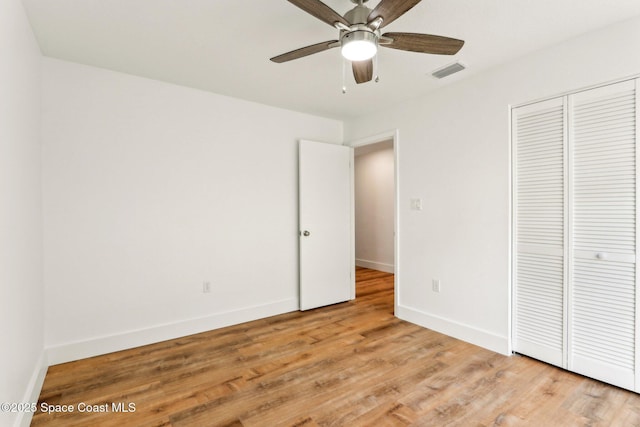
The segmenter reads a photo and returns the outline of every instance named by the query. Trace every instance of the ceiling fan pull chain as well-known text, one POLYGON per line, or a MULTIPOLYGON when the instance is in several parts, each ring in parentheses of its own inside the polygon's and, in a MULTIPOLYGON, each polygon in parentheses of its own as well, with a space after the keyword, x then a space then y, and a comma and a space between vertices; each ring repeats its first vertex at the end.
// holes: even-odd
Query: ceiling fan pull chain
POLYGON ((346 94, 347 93, 346 80, 346 60, 344 59, 342 59, 342 94, 346 94))
POLYGON ((379 82, 378 63, 378 56, 377 54, 374 58, 374 68, 375 82, 377 83, 379 82))

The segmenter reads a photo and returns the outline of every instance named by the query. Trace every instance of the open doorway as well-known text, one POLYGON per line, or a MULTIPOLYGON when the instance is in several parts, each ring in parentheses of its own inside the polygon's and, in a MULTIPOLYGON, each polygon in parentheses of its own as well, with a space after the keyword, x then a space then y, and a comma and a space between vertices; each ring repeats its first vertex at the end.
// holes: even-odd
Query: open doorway
POLYGON ((395 196, 394 181, 394 163, 393 140, 386 141, 357 147, 354 151, 354 204, 355 226, 355 262, 356 266, 392 273, 394 272, 394 200, 395 196))
MULTIPOLYGON (((396 231, 397 205, 396 171, 397 145, 396 131, 383 135, 379 135, 349 144, 354 148, 354 203, 355 255, 356 277, 363 275, 358 269, 363 267, 375 271, 366 273, 368 277, 375 277, 376 272, 391 274, 397 273, 396 231)), ((397 274, 393 281, 394 308, 397 300, 397 274)))

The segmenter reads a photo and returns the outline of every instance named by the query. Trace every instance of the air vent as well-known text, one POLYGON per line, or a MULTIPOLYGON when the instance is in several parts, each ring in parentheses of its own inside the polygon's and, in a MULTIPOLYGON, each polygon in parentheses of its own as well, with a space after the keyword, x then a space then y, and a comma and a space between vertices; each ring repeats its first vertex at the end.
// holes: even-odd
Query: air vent
POLYGON ((466 68, 464 65, 458 62, 454 63, 446 66, 433 72, 432 71, 432 76, 438 79, 441 79, 445 77, 463 70, 466 68))

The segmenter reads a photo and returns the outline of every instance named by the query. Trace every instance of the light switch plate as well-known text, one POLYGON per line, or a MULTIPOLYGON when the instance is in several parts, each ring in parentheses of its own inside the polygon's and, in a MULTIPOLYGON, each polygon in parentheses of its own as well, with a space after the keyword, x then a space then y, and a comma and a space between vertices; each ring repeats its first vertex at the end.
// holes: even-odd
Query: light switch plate
POLYGON ((418 198, 411 198, 410 201, 410 209, 412 210, 421 211, 422 209, 422 199, 418 198))

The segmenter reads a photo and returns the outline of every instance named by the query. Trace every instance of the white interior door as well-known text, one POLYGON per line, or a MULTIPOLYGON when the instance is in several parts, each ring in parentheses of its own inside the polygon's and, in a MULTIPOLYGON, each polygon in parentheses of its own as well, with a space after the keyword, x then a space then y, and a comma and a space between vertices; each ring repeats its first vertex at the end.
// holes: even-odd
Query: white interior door
POLYGON ((632 390, 635 384, 636 350, 636 216, 637 212, 636 197, 636 82, 631 80, 568 96, 571 108, 572 184, 572 247, 570 293, 568 368, 573 371, 632 390))
POLYGON ((354 290, 354 258, 352 194, 353 183, 352 179, 353 149, 346 146, 308 141, 299 141, 299 204, 300 228, 300 309, 305 310, 346 301, 353 298, 354 290))
POLYGON ((513 113, 513 154, 517 166, 514 172, 514 220, 515 224, 514 241, 514 350, 564 368, 565 292, 565 249, 566 211, 565 148, 565 107, 563 98, 555 98, 515 109, 513 113))

